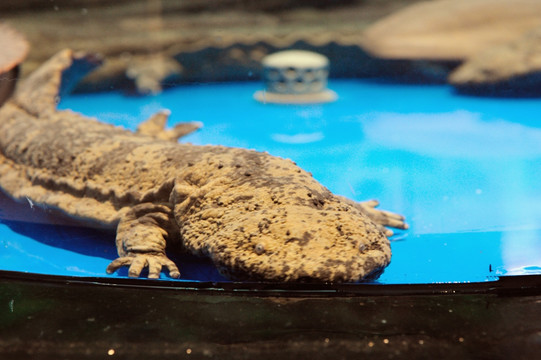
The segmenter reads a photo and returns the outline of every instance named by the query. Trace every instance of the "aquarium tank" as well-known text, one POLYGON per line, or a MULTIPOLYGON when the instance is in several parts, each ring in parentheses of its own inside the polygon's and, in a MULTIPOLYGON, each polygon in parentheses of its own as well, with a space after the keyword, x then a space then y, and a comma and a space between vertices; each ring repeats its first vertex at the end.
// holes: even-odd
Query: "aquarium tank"
POLYGON ((541 327, 536 320, 541 314, 541 128, 538 115, 541 104, 541 2, 532 0, 89 0, 3 0, 0 9, 0 358, 90 358, 119 357, 220 359, 333 358, 533 358, 540 351, 541 327))

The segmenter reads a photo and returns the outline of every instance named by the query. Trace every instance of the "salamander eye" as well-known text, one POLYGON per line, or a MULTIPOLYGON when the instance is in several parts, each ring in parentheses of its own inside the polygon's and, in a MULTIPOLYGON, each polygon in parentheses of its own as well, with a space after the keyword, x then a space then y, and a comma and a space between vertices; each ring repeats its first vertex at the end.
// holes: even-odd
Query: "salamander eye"
POLYGON ((262 255, 265 251, 264 245, 260 243, 259 242, 256 246, 255 244, 254 250, 258 255, 262 255))

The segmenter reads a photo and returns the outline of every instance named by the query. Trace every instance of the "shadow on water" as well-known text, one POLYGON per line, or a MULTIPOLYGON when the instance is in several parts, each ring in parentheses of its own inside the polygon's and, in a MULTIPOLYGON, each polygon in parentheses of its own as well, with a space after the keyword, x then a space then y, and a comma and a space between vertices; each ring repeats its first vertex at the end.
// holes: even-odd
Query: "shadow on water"
POLYGON ((79 225, 58 213, 34 204, 29 199, 27 203, 15 201, 0 191, 0 204, 2 204, 0 212, 0 223, 8 227, 13 232, 52 247, 58 248, 85 255, 96 257, 100 257, 111 260, 117 256, 114 247, 114 233, 110 231, 79 225))
MULTIPOLYGON (((59 264, 66 262, 66 257, 72 257, 76 254, 82 255, 90 268, 100 266, 97 276, 107 276, 101 260, 108 260, 104 263, 114 260, 117 256, 114 231, 90 227, 78 224, 56 211, 40 207, 30 202, 17 202, 0 191, 0 226, 5 226, 15 235, 3 240, 8 251, 12 248, 21 248, 25 253, 25 258, 38 256, 47 257, 43 252, 44 247, 52 249, 50 255, 55 258, 64 253, 63 259, 54 259, 59 264), (60 250, 66 250, 61 254, 60 250)), ((183 280, 227 281, 219 273, 210 260, 200 258, 187 254, 171 253, 167 255, 181 268, 183 280)), ((33 271, 41 273, 53 272, 47 268, 47 260, 41 264, 37 260, 33 269, 26 268, 25 261, 19 261, 18 271, 33 271)), ((128 275, 127 268, 118 270, 118 275, 124 277, 128 275)))

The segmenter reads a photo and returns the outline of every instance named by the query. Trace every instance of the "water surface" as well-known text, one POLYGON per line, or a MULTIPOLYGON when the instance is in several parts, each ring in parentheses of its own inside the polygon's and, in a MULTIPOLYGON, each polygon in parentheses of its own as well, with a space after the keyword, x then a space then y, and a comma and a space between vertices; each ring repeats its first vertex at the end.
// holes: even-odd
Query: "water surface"
MULTIPOLYGON (((448 86, 401 85, 353 80, 333 80, 329 86, 340 95, 336 103, 320 105, 287 106, 257 103, 251 97, 260 87, 259 83, 234 83, 181 86, 151 97, 129 97, 116 93, 71 96, 63 99, 60 105, 61 109, 71 109, 132 130, 153 113, 164 108, 172 110, 169 125, 184 121, 202 121, 205 127, 180 141, 198 144, 216 144, 255 149, 294 160, 333 192, 358 200, 377 198, 384 208, 404 214, 411 228, 394 236, 392 240, 393 260, 379 280, 383 283, 405 283, 485 281, 496 275, 541 273, 541 188, 538 184, 541 173, 541 121, 538 117, 541 100, 473 98, 456 95, 448 86)), ((59 227, 35 230, 40 234, 25 234, 6 225, 0 225, 5 252, 0 253, 2 268, 37 272, 104 276, 103 270, 114 254, 108 236, 72 229, 78 238, 68 240, 73 245, 60 247, 42 238, 64 238, 59 227), (73 243, 87 243, 91 249, 97 237, 108 255, 97 256, 88 250, 78 251, 73 243)), ((203 267, 195 272, 184 271, 184 275, 202 278, 216 276, 211 268, 203 267)))

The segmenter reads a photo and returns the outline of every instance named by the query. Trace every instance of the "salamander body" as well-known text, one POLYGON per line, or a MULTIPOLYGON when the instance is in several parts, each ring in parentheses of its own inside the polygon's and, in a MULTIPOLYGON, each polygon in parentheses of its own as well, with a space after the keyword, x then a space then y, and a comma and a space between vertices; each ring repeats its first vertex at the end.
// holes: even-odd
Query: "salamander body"
MULTIPOLYGON (((123 266, 129 266, 129 275, 137 278, 146 267, 151 278, 157 278, 164 269, 173 277, 181 276, 177 265, 167 258, 166 251, 185 251, 210 258, 223 275, 235 280, 354 282, 379 272, 390 263, 391 250, 384 226, 407 228, 401 216, 374 209, 376 202, 357 203, 333 194, 291 161, 250 150, 217 146, 200 146, 176 142, 176 135, 167 136, 167 131, 144 130, 133 132, 88 118, 70 111, 58 111, 55 105, 67 84, 96 66, 98 62, 88 55, 78 55, 66 50, 56 55, 22 83, 11 100, 0 109, 0 187, 15 200, 32 202, 56 209, 78 221, 116 231, 116 244, 119 256, 106 270, 111 273, 123 266)), ((147 124, 164 123, 163 117, 156 115, 147 124)))

